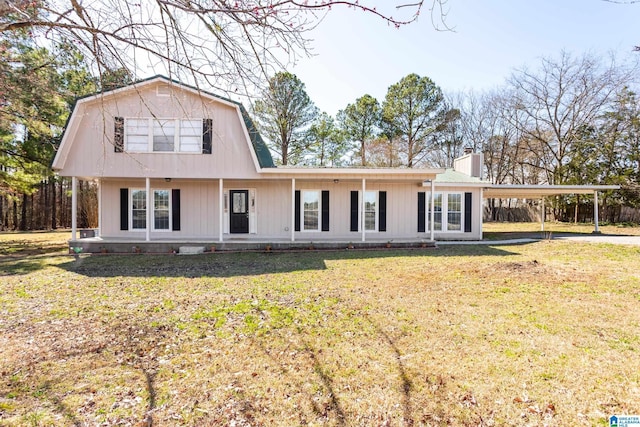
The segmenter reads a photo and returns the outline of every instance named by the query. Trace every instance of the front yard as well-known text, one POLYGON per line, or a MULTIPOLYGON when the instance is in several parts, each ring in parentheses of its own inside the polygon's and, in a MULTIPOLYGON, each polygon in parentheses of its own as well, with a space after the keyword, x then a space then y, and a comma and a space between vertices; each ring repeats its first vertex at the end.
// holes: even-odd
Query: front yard
POLYGON ((369 425, 606 425, 610 414, 640 414, 640 247, 576 243, 546 240, 524 245, 498 246, 443 246, 438 249, 361 251, 357 250, 254 253, 215 253, 193 256, 157 255, 101 255, 73 257, 65 254, 66 233, 0 234, 0 425, 233 425, 238 426, 369 425))

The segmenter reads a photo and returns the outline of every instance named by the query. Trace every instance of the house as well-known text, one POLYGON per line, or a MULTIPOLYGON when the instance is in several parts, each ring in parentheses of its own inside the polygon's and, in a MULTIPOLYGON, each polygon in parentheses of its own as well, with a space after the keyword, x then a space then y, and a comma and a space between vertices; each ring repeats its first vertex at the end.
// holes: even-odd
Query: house
POLYGON ((82 245, 86 251, 96 251, 99 245, 155 244, 163 250, 176 244, 257 245, 267 243, 292 245, 297 242, 378 244, 389 241, 415 243, 440 239, 459 240, 478 240, 482 238, 482 192, 491 185, 481 180, 482 154, 470 153, 457 160, 455 169, 327 168, 276 167, 267 148, 244 107, 238 103, 161 76, 157 76, 123 87, 77 100, 52 167, 61 175, 72 178, 72 246, 82 245), (98 184, 99 224, 96 237, 78 239, 76 223, 77 201, 77 181, 95 180, 98 184))

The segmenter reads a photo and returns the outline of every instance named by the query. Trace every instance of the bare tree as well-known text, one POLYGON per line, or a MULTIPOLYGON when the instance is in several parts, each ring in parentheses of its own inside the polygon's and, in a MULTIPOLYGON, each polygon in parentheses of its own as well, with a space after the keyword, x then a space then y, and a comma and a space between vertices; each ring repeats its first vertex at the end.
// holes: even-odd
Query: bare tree
POLYGON ((549 58, 543 59, 539 71, 521 70, 514 73, 507 83, 513 92, 511 108, 517 113, 512 118, 512 125, 521 132, 534 161, 529 165, 543 168, 547 182, 554 184, 563 184, 567 178, 565 168, 580 141, 580 130, 585 126, 593 124, 615 98, 616 94, 634 78, 637 67, 624 67, 616 63, 613 57, 606 63, 600 58, 586 54, 579 58, 572 57, 569 53, 563 52, 557 60, 549 58))
MULTIPOLYGON (((264 81, 303 55, 308 54, 309 33, 333 9, 343 8, 363 11, 376 16, 389 25, 398 27, 416 21, 423 7, 424 0, 409 2, 398 0, 382 5, 383 9, 377 9, 366 1, 305 0, 143 0, 136 2, 113 0, 0 0, 0 36, 17 31, 27 31, 36 40, 71 40, 89 58, 94 59, 93 69, 95 73, 123 68, 147 75, 149 68, 186 81, 206 83, 208 87, 223 91, 261 87, 264 81)), ((437 20, 444 21, 446 0, 432 0, 429 10, 435 26, 437 20)))

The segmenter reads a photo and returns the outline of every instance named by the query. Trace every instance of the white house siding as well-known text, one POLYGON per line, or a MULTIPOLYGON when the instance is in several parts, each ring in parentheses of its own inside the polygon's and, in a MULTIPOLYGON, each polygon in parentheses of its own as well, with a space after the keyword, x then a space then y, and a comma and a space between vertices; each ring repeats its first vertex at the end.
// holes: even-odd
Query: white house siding
MULTIPOLYGON (((162 179, 152 179, 150 183, 151 189, 181 189, 180 231, 160 231, 151 233, 151 239, 165 239, 192 238, 217 240, 219 235, 219 184, 217 179, 203 180, 191 180, 173 179, 169 183, 162 179)), ((256 202, 251 212, 252 232, 245 237, 260 239, 290 239, 293 226, 291 180, 224 180, 224 192, 228 198, 229 190, 250 190, 250 200, 256 202)), ((417 204, 418 192, 423 191, 428 193, 429 187, 420 187, 414 182, 393 183, 369 181, 365 184, 368 191, 387 191, 387 232, 366 232, 366 238, 373 240, 413 239, 418 238, 428 239, 430 235, 428 227, 424 233, 417 232, 417 204)), ((295 240, 316 241, 335 239, 357 241, 361 239, 361 231, 355 232, 350 231, 350 192, 363 190, 361 180, 333 182, 332 180, 308 181, 297 179, 296 190, 328 190, 330 203, 330 231, 324 232, 319 231, 295 232, 295 240)), ((103 237, 145 238, 145 231, 120 230, 120 188, 145 188, 145 179, 128 180, 106 179, 101 182, 102 202, 102 227, 101 232, 103 237)), ((478 240, 481 235, 480 213, 482 208, 482 200, 479 188, 449 187, 436 189, 436 192, 472 192, 472 232, 435 232, 436 240, 478 240)), ((242 236, 228 235, 228 211, 224 211, 224 239, 242 236)))
MULTIPOLYGON (((151 232, 151 240, 158 239, 194 238, 199 239, 217 239, 219 231, 219 223, 218 180, 173 180, 169 183, 164 180, 153 179, 149 182, 151 189, 180 189, 180 231, 163 231, 151 232)), ((120 230, 120 188, 145 189, 145 179, 130 180, 108 180, 101 181, 101 213, 102 223, 101 233, 102 237, 108 237, 145 238, 145 230, 120 230)), ((131 215, 129 206, 129 216, 131 215)))
POLYGON ((207 178, 237 178, 258 177, 242 119, 236 106, 197 96, 186 91, 179 95, 161 96, 156 94, 156 85, 142 87, 139 92, 133 91, 113 96, 100 97, 78 105, 65 136, 74 143, 65 145, 64 164, 56 164, 62 176, 96 177, 207 178), (155 116, 161 118, 192 119, 213 118, 212 154, 172 153, 118 153, 113 150, 114 117, 130 117, 146 118, 155 116))

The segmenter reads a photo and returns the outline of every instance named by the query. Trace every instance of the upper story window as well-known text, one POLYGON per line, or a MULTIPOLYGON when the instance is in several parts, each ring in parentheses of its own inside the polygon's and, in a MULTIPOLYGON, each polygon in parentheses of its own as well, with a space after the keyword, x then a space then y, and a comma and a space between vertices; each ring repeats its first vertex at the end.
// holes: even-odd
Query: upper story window
POLYGON ((140 118, 116 118, 115 144, 116 152, 126 151, 131 152, 161 152, 204 153, 211 154, 211 120, 203 120, 140 118))

